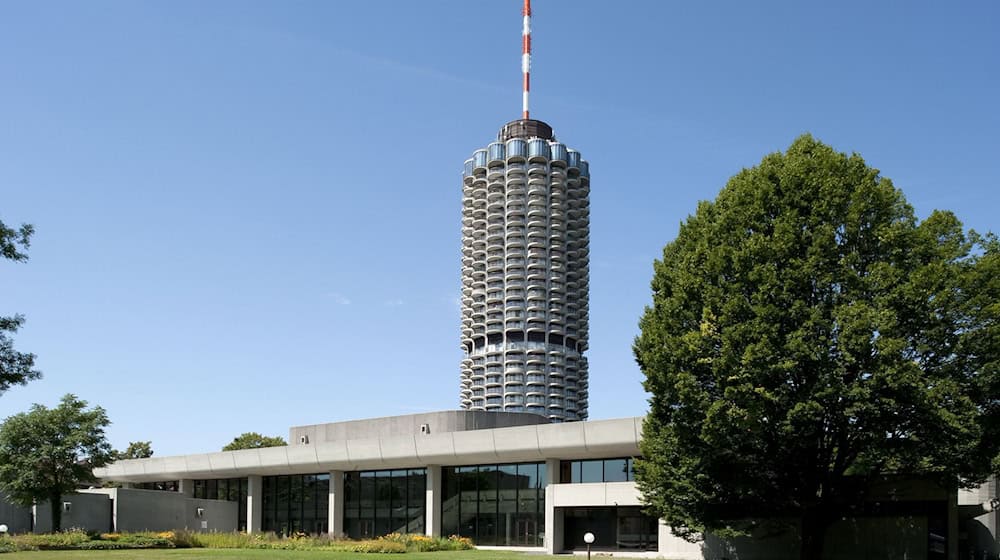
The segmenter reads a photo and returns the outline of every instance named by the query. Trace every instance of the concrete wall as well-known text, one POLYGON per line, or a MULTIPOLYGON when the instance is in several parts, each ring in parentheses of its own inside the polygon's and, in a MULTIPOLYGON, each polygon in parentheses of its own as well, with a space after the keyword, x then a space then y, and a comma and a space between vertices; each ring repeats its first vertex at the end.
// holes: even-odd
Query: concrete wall
POLYGON ((556 484, 553 488, 553 506, 558 507, 614 506, 641 506, 640 494, 634 482, 611 482, 607 483, 584 483, 556 484))
POLYGON ((543 424, 549 423, 547 418, 531 413, 502 413, 479 411, 454 410, 332 423, 292 427, 289 430, 289 445, 302 445, 302 436, 306 437, 309 444, 361 439, 378 438, 426 433, 420 430, 425 425, 429 434, 543 424))
POLYGON ((961 553, 963 558, 995 558, 1000 556, 1000 511, 984 512, 983 505, 1000 496, 1000 485, 995 477, 978 488, 958 491, 958 503, 960 530, 964 536, 961 553))
POLYGON ((115 531, 164 531, 178 529, 186 529, 194 531, 212 531, 229 532, 237 530, 238 511, 237 502, 188 498, 183 493, 120 488, 108 490, 95 490, 94 492, 110 492, 114 502, 114 511, 115 531), (198 516, 198 508, 202 509, 201 516, 198 516))
POLYGON ((26 508, 12 504, 4 494, 0 493, 0 524, 7 525, 8 529, 8 533, 13 534, 30 532, 32 527, 32 517, 31 508, 26 508))
MULTIPOLYGON (((108 532, 112 530, 112 502, 109 496, 105 494, 85 493, 63 495, 62 503, 69 503, 69 510, 63 509, 61 523, 62 529, 78 528, 96 532, 108 532)), ((50 502, 35 504, 34 509, 35 522, 34 527, 34 533, 48 533, 52 531, 50 502)), ((62 507, 61 503, 57 507, 62 507)))

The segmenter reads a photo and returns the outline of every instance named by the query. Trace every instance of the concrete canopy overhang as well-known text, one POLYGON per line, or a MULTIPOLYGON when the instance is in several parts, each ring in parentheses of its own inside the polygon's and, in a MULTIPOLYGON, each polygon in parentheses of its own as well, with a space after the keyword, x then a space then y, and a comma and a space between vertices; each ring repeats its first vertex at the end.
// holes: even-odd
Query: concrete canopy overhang
POLYGON ((184 479, 208 479, 346 471, 415 468, 431 465, 463 465, 541 461, 548 459, 575 459, 637 456, 643 417, 617 419, 424 434, 414 434, 362 439, 351 439, 315 444, 294 444, 289 446, 119 461, 94 471, 99 479, 136 483, 184 479))

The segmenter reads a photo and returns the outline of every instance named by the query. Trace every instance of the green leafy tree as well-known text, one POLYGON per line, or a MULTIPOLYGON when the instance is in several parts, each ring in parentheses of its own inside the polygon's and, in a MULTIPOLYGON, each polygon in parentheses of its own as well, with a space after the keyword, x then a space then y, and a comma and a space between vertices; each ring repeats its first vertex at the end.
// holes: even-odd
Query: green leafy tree
POLYGON ((284 446, 288 444, 282 437, 276 437, 264 436, 255 432, 246 432, 237 437, 230 443, 223 447, 221 451, 231 451, 245 449, 249 449, 284 446))
POLYGON ((63 397, 59 406, 51 409, 35 403, 29 412, 17 414, 6 419, 0 427, 0 489, 14 502, 26 507, 38 502, 48 501, 51 505, 52 525, 54 531, 61 530, 62 496, 73 492, 81 485, 94 481, 93 468, 104 466, 114 458, 114 452, 105 437, 105 429, 110 423, 105 412, 100 406, 87 410, 87 403, 69 394, 63 397))
POLYGON ((140 459, 152 457, 154 452, 151 446, 151 441, 139 441, 137 442, 130 442, 125 451, 116 451, 116 460, 135 459, 140 459))
POLYGON ((976 485, 1000 468, 997 431, 1000 414, 1000 245, 994 236, 966 232, 953 213, 936 211, 920 222, 900 191, 857 155, 841 154, 805 134, 784 153, 776 153, 731 178, 714 202, 701 202, 654 265, 653 305, 645 310, 633 349, 650 396, 650 412, 645 421, 637 481, 648 508, 671 525, 675 534, 696 541, 705 530, 731 537, 794 518, 801 529, 801 558, 819 558, 828 525, 860 504, 873 480, 889 475, 920 475, 934 478, 947 488, 976 485))
MULTIPOLYGON (((14 334, 24 324, 24 317, 20 315, 0 316, 0 396, 12 386, 25 384, 29 381, 40 377, 40 372, 34 369, 34 354, 17 352, 13 346, 13 340, 10 335, 14 334)), ((33 226, 24 223, 17 229, 9 228, 0 220, 0 255, 5 259, 21 262, 28 260, 25 251, 30 245, 30 238, 34 231, 33 226)))

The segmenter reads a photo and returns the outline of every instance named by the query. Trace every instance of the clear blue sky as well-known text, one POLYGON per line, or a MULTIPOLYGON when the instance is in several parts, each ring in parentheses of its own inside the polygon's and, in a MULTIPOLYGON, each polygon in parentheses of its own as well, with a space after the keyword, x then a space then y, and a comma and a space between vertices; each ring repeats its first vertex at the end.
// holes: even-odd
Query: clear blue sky
MULTIPOLYGON (((150 439, 158 455, 214 451, 245 430, 283 436, 291 425, 457 408, 459 380, 460 192, 462 162, 520 113, 520 1, 497 1, 40 1, 0 2, 0 218, 9 225, 28 221, 37 227, 27 264, 0 262, 0 314, 24 313, 29 321, 16 339, 18 350, 36 352, 44 378, 0 395, 0 418, 25 410, 34 402, 54 405, 67 391, 106 408, 114 424, 108 432, 114 446, 150 439)), ((630 348, 649 290, 653 261, 701 199, 711 199, 732 175, 807 131, 843 152, 857 151, 901 188, 922 217, 935 208, 953 209, 970 228, 996 231, 1000 204, 1000 2, 976 2, 713 2, 535 0, 532 115, 553 125, 559 138, 592 162, 591 419, 642 415, 647 401, 630 348)))

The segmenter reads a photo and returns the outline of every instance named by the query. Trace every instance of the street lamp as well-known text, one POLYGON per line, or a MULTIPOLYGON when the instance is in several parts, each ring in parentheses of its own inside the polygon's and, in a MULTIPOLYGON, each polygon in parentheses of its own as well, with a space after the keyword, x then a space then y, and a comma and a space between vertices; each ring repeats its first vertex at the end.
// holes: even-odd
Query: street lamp
POLYGON ((591 546, 595 539, 595 535, 591 532, 587 532, 584 536, 584 540, 587 545, 587 556, 588 560, 590 560, 591 554, 591 546))

